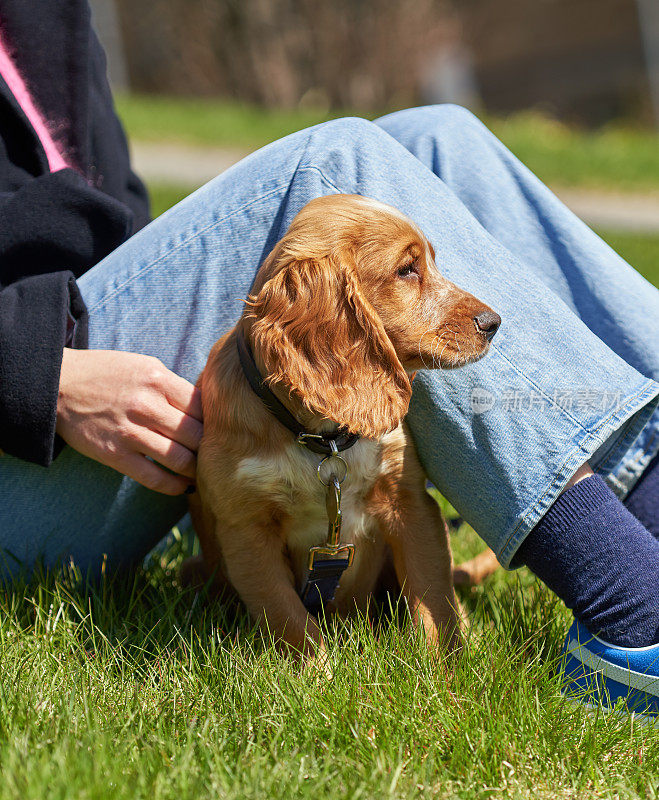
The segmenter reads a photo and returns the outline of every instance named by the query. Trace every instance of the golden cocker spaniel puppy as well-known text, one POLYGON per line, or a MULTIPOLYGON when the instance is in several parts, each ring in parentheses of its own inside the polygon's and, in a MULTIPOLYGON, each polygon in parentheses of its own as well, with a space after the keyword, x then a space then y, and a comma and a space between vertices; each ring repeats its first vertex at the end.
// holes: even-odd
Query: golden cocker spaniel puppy
MULTIPOLYGON (((348 469, 341 488, 341 545, 354 544, 354 558, 342 575, 331 607, 343 615, 366 605, 387 565, 391 563, 415 623, 422 625, 433 645, 456 646, 460 637, 458 602, 454 593, 447 529, 437 506, 425 491, 425 478, 404 420, 412 394, 411 379, 417 369, 460 367, 483 357, 501 319, 487 306, 443 277, 435 264, 433 248, 419 228, 398 210, 362 196, 332 195, 313 200, 301 210, 259 270, 240 321, 214 345, 200 379, 205 431, 198 455, 197 492, 191 499, 191 514, 202 545, 205 574, 232 586, 254 618, 262 621, 274 636, 303 653, 322 647, 321 629, 300 596, 309 577, 309 550, 326 544, 332 492, 318 479, 317 470, 323 455, 303 447, 254 390, 254 373, 306 432, 347 445, 328 465, 335 470, 348 469)), ((324 482, 335 482, 329 472, 324 482)))

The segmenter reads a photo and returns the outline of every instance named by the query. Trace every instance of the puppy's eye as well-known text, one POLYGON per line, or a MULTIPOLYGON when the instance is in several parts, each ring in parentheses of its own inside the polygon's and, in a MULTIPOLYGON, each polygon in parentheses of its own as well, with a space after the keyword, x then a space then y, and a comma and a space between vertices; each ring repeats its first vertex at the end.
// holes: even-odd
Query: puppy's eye
POLYGON ((398 268, 397 273, 398 277, 404 278, 415 275, 418 275, 417 259, 398 268))

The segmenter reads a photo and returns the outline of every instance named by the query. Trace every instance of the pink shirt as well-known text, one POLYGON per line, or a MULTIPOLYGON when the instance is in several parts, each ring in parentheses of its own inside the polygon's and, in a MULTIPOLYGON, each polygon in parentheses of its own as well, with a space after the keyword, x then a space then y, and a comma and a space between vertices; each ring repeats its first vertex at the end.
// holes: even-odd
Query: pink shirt
POLYGON ((49 130, 45 119, 34 103, 25 83, 15 66, 0 32, 0 74, 3 78, 34 129, 42 145, 47 157, 50 171, 55 172, 70 166, 66 161, 61 151, 55 142, 49 130))

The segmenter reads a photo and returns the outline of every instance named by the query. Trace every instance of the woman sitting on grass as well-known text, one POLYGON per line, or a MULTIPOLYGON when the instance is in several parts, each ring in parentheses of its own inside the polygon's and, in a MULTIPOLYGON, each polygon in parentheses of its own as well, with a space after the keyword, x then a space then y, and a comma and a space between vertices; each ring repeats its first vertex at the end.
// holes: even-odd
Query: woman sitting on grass
POLYGON ((343 118, 297 133, 258 151, 150 224, 145 189, 130 169, 123 132, 113 110, 101 48, 91 30, 87 2, 43 0, 38 16, 27 4, 0 1, 0 447, 6 452, 0 460, 0 539, 5 577, 31 569, 39 558, 49 565, 71 557, 83 570, 138 562, 185 512, 183 493, 194 486, 195 452, 203 430, 199 397, 193 385, 213 342, 236 322, 258 266, 301 207, 314 197, 332 192, 359 193, 389 203, 409 215, 433 242, 440 271, 500 312, 504 323, 487 359, 457 372, 419 374, 408 419, 426 473, 508 567, 527 564, 575 613, 569 637, 570 669, 583 662, 600 670, 611 701, 620 695, 646 714, 659 714, 659 411, 659 293, 565 208, 474 116, 459 107, 443 106, 401 111, 374 122, 343 118))

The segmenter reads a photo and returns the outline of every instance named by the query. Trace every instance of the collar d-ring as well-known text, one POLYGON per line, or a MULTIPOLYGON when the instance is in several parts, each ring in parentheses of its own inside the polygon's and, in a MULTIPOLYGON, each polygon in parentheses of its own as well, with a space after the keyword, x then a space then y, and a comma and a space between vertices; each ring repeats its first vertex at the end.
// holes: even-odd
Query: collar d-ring
POLYGON ((331 481, 335 476, 340 485, 346 478, 348 470, 347 464, 344 458, 335 451, 331 454, 323 458, 319 463, 317 469, 317 477, 323 486, 328 487, 331 481), (325 472, 327 476, 327 480, 323 480, 323 467, 326 463, 330 465, 330 469, 329 473, 325 472))

